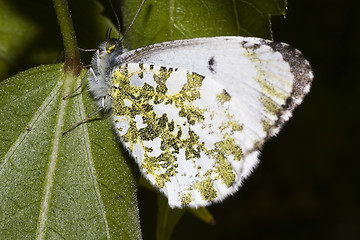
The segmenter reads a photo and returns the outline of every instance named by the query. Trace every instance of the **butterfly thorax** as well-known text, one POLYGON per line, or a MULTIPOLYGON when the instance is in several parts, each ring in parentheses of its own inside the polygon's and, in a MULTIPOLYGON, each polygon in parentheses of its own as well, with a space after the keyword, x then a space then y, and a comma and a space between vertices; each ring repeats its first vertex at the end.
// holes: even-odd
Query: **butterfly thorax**
POLYGON ((92 66, 90 70, 89 85, 90 90, 94 98, 97 99, 97 104, 104 107, 107 110, 111 108, 111 99, 108 97, 111 90, 111 80, 112 72, 122 63, 118 61, 118 56, 122 55, 123 49, 121 43, 118 39, 112 38, 100 44, 92 59, 92 66))

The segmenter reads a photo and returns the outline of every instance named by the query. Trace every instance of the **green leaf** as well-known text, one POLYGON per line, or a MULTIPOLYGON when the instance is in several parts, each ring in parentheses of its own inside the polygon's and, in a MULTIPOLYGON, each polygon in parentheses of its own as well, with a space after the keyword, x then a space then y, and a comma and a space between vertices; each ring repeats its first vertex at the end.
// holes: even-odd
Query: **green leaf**
POLYGON ((216 222, 214 218, 210 212, 210 211, 205 208, 205 207, 201 207, 197 209, 189 208, 187 208, 188 211, 195 216, 204 222, 211 225, 215 225, 216 222))
POLYGON ((156 239, 159 240, 166 240, 170 239, 172 233, 175 226, 185 211, 185 209, 171 209, 168 204, 168 201, 166 197, 160 194, 158 194, 158 213, 157 220, 156 239))
MULTIPOLYGON (((37 23, 26 16, 16 9, 16 8, 12 2, 4 0, 0 0, 0 47, 0 78, 1 80, 13 73, 19 63, 25 61, 27 46, 31 45, 35 41, 37 36, 41 33, 41 29, 37 23)), ((38 54, 43 57, 42 53, 38 54)))
MULTIPOLYGON (((46 239, 50 238, 79 239, 141 239, 141 234, 136 196, 136 184, 131 170, 123 156, 124 152, 118 145, 109 120, 100 116, 87 123, 80 126, 63 136, 63 132, 92 112, 97 109, 84 86, 81 94, 76 94, 65 100, 61 98, 74 87, 68 84, 75 79, 64 74, 62 64, 37 67, 19 74, 0 83, 0 235, 2 239, 46 239)), ((78 78, 76 84, 80 84, 81 78, 78 78)))
MULTIPOLYGON (((16 73, 41 64, 57 63, 63 60, 64 49, 62 40, 52 1, 46 0, 38 0, 34 1, 24 0, 0 0, 0 81, 16 73)), ((101 15, 103 8, 96 0, 77 0, 75 1, 69 1, 73 23, 77 34, 79 47, 88 49, 97 47, 105 38, 106 31, 110 27, 117 29, 109 20, 101 15)), ((91 54, 82 54, 88 58, 82 58, 86 65, 89 63, 91 54)))
MULTIPOLYGON (((201 37, 226 36, 254 36, 272 39, 270 17, 276 15, 281 15, 285 13, 286 5, 285 0, 212 0, 203 1, 185 0, 178 1, 148 0, 141 11, 133 26, 126 37, 128 46, 132 49, 159 42, 181 39, 201 37)), ((140 1, 123 0, 123 12, 124 30, 128 27, 140 5, 140 1)))

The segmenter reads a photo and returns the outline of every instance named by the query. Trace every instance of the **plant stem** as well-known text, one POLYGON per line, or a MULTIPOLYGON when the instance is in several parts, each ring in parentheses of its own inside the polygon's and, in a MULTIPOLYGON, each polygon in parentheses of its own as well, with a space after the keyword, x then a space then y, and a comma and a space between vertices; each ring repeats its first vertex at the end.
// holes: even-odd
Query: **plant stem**
POLYGON ((54 6, 58 20, 63 40, 64 44, 65 54, 65 61, 64 68, 65 72, 71 73, 76 76, 81 72, 82 66, 80 55, 77 44, 75 32, 72 22, 71 17, 68 6, 67 0, 53 0, 54 6))

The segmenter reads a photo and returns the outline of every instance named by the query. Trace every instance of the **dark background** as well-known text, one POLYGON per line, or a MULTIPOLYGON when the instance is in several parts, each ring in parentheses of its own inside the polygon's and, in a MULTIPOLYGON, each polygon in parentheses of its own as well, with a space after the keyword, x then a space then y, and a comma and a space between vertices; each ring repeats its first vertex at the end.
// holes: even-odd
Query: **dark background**
MULTIPOLYGON (((286 42, 301 50, 312 65, 315 77, 310 93, 278 136, 270 140, 263 148, 260 165, 245 183, 240 191, 220 204, 209 207, 216 220, 216 225, 212 226, 203 223, 187 212, 175 228, 172 239, 328 239, 360 239, 360 160, 358 155, 360 130, 359 125, 360 68, 359 1, 327 0, 288 0, 288 8, 286 17, 274 17, 272 21, 274 40, 286 42)), ((153 239, 155 235, 156 215, 155 194, 139 189, 141 221, 144 239, 153 239)))

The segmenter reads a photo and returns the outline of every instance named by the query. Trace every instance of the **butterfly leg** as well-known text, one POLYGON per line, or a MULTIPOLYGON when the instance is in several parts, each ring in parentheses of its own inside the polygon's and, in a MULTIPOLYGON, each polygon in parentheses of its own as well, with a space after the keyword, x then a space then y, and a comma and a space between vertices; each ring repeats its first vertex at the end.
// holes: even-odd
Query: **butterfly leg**
POLYGON ((99 107, 96 111, 92 113, 84 119, 80 121, 74 125, 69 129, 62 134, 64 135, 71 131, 81 124, 87 121, 93 117, 93 116, 105 108, 104 107, 105 98, 104 96, 101 100, 101 105, 99 107))
MULTIPOLYGON (((76 128, 76 127, 92 118, 94 115, 104 109, 105 104, 105 100, 106 96, 105 96, 100 99, 100 101, 99 108, 84 119, 80 121, 74 125, 69 129, 62 134, 64 135, 76 128)), ((99 81, 94 72, 92 68, 89 68, 79 87, 78 87, 72 92, 63 98, 64 99, 71 95, 79 89, 82 85, 89 72, 92 76, 92 79, 97 83, 95 84, 99 84, 99 81)))
POLYGON ((65 96, 63 97, 63 101, 64 100, 73 94, 79 89, 81 88, 91 68, 90 67, 87 71, 80 84, 77 88, 65 96))

